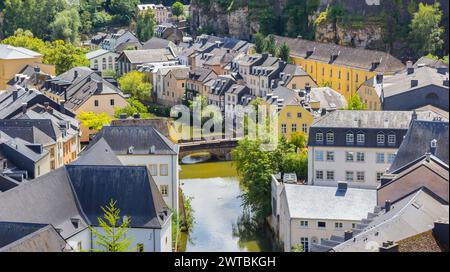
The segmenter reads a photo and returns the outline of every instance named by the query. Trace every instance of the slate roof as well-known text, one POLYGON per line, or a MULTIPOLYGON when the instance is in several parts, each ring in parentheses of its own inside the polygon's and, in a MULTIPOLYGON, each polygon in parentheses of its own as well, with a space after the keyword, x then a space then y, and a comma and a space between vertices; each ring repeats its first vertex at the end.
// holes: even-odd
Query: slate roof
POLYGON ((33 51, 22 47, 16 47, 9 45, 4 44, 0 44, 0 59, 25 59, 41 57, 44 55, 33 51))
POLYGON ((97 141, 91 148, 87 149, 80 153, 78 159, 71 163, 71 165, 122 165, 122 164, 106 141, 102 138, 97 141))
POLYGON ((398 169, 423 156, 425 153, 430 152, 430 144, 433 139, 437 139, 437 148, 434 155, 448 165, 449 163, 449 153, 448 149, 449 137, 449 122, 426 121, 414 120, 411 125, 397 153, 396 157, 389 170, 391 172, 398 169))
MULTIPOLYGON (((425 56, 423 57, 421 57, 414 65, 415 68, 422 66, 427 66, 433 68, 446 68, 448 69, 448 64, 443 63, 441 60, 437 60, 429 58, 425 56)), ((448 72, 448 70, 446 71, 448 72)))
POLYGON ((283 107, 284 106, 289 105, 300 105, 300 97, 297 92, 291 89, 287 88, 283 86, 279 86, 272 90, 272 91, 265 99, 268 103, 276 106, 279 105, 279 101, 282 102, 283 107))
POLYGON ((86 54, 86 58, 89 60, 90 60, 97 57, 101 56, 105 54, 110 53, 110 51, 102 49, 98 49, 98 50, 93 51, 86 54))
POLYGON ((0 120, 0 129, 5 128, 5 133, 11 132, 12 136, 10 137, 19 137, 23 139, 32 143, 36 141, 48 141, 49 136, 54 142, 61 136, 61 132, 56 126, 50 119, 6 119, 4 120, 0 120), (36 129, 30 130, 33 128, 38 128, 36 129), (15 129, 20 131, 14 131, 15 129), (28 131, 25 129, 28 128, 28 131), (23 132, 23 134, 20 133, 23 132))
POLYGON ((125 50, 122 54, 133 64, 151 63, 156 62, 163 62, 175 60, 176 58, 173 54, 170 49, 166 48, 165 48, 160 49, 137 50, 125 50))
POLYGON ((149 49, 163 49, 169 46, 172 42, 168 40, 159 38, 157 37, 152 37, 142 45, 142 49, 144 50, 149 49))
POLYGON ((336 59, 332 62, 337 65, 383 73, 394 73, 403 70, 405 67, 401 61, 387 53, 379 51, 348 47, 329 43, 323 43, 294 38, 275 36, 277 43, 281 44, 285 42, 289 46, 291 55, 327 63, 330 63, 331 55, 338 55, 336 59), (374 70, 373 63, 379 63, 374 70), (309 56, 307 54, 308 50, 313 53, 309 56))
POLYGON ((96 136, 87 149, 91 148, 99 139, 104 139, 114 151, 116 155, 148 155, 152 154, 159 155, 176 155, 178 152, 178 147, 156 130, 155 128, 147 126, 105 126, 96 136), (151 153, 152 145, 155 149, 155 153, 151 153), (130 147, 132 150, 132 154, 130 154, 130 147))
POLYGON ((212 82, 210 89, 210 93, 216 95, 222 96, 226 92, 227 92, 232 85, 235 84, 235 81, 230 77, 223 75, 221 75, 216 78, 211 80, 210 82, 212 82))
POLYGON ((444 80, 448 80, 449 76, 448 72, 445 74, 438 73, 436 69, 428 67, 422 67, 414 69, 414 73, 408 75, 407 71, 403 71, 393 76, 384 77, 383 82, 383 89, 384 97, 389 97, 417 89, 422 88, 426 86, 433 85, 448 89, 450 87, 444 85, 444 80), (418 82, 417 86, 411 87, 411 80, 417 80, 418 82))
POLYGON ((366 217, 368 212, 372 211, 376 203, 376 190, 349 188, 345 191, 337 190, 337 187, 313 186, 290 184, 285 184, 285 189, 290 218, 332 220, 340 220, 359 221, 366 217))
POLYGON ((435 198, 433 194, 425 188, 421 188, 392 204, 390 211, 383 210, 376 216, 371 221, 364 229, 354 236, 354 238, 335 246, 332 250, 338 252, 351 252, 378 251, 378 247, 384 242, 389 241, 397 242, 424 232, 428 231, 433 228, 433 223, 444 218, 448 219, 449 213, 448 204, 444 204, 441 200, 435 198))
POLYGON ((341 110, 337 110, 317 120, 312 126, 313 127, 347 128, 363 128, 396 129, 408 129, 412 116, 412 112, 408 111, 363 111, 341 110), (358 126, 358 120, 360 120, 360 126, 358 126))
POLYGON ((428 105, 415 109, 418 116, 418 120, 431 121, 443 121, 448 122, 449 120, 449 112, 433 106, 432 105, 428 105))
POLYGON ((313 102, 315 101, 320 102, 320 108, 324 108, 328 111, 333 110, 346 108, 347 106, 347 102, 344 96, 332 89, 328 87, 322 87, 320 88, 312 88, 310 93, 310 97, 311 101, 309 102, 313 102))
MULTIPOLYGON (((20 183, 13 179, 7 176, 0 174, 0 193, 3 192, 7 191, 15 187, 20 185, 20 183)), ((1 153, 0 156, 1 158, 1 153)))
POLYGON ((208 77, 211 73, 215 76, 215 72, 213 70, 205 68, 196 68, 191 70, 190 69, 188 76, 190 80, 196 80, 194 81, 204 82, 204 80, 208 78, 208 77))

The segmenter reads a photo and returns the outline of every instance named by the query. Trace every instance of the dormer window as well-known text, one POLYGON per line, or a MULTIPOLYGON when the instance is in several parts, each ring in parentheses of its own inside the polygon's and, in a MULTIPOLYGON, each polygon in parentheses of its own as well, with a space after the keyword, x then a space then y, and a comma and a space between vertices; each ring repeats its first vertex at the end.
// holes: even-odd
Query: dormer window
POLYGON ((318 132, 320 133, 316 133, 316 142, 323 142, 324 135, 322 134, 324 133, 318 132))
POLYGON ((380 132, 380 133, 377 134, 377 145, 384 145, 385 143, 385 136, 384 134, 380 132))
POLYGON ((78 229, 79 227, 80 219, 74 218, 69 219, 71 220, 71 222, 75 229, 78 229))
POLYGON ((332 132, 328 132, 326 135, 326 139, 327 143, 331 143, 330 144, 334 143, 334 133, 332 132))
POLYGON ((354 142, 354 134, 352 132, 348 132, 346 135, 346 143, 349 144, 353 144, 354 142))
POLYGON ((391 145, 395 145, 396 143, 396 135, 392 133, 388 135, 388 144, 391 145))
POLYGON ((358 133, 357 136, 357 143, 360 144, 364 144, 365 142, 365 134, 363 133, 358 133))

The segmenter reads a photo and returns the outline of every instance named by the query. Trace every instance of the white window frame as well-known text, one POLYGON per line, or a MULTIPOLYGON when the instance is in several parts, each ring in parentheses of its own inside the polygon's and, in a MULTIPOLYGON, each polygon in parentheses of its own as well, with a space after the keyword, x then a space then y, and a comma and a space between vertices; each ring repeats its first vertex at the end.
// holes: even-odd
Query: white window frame
POLYGON ((323 142, 324 138, 323 138, 324 136, 322 132, 318 132, 317 134, 316 132, 316 142, 323 142))
POLYGON ((365 134, 363 133, 358 133, 357 136, 357 143, 360 144, 364 144, 365 142, 365 134))
POLYGON ((329 143, 334 143, 334 133, 332 132, 327 132, 326 137, 326 142, 329 143))
POLYGON ((354 152, 346 152, 346 162, 354 162, 355 160, 355 156, 354 152), (352 159, 353 160, 349 160, 349 155, 351 155, 352 159))
POLYGON ((356 162, 360 162, 364 163, 365 161, 365 153, 363 152, 357 152, 356 157, 356 162), (361 161, 360 158, 362 158, 362 159, 361 161), (362 154, 362 157, 361 156, 362 154))
POLYGON ((346 181, 349 182, 354 182, 354 172, 352 171, 346 171, 346 181), (351 175, 351 180, 350 178, 351 175))
POLYGON ((385 143, 385 135, 382 133, 378 133, 377 136, 377 144, 380 145, 384 145, 385 143))
POLYGON ((327 151, 326 154, 326 161, 329 162, 334 162, 335 158, 335 153, 332 151, 327 151))
POLYGON ((352 133, 347 133, 346 136, 346 143, 350 143, 353 144, 354 142, 354 134, 352 133))
POLYGON ((365 176, 365 172, 363 171, 357 171, 356 174, 356 181, 359 182, 364 182, 366 181, 365 176), (361 175, 362 174, 363 179, 360 179, 361 175))
POLYGON ((316 180, 324 180, 324 171, 322 170, 316 170, 315 176, 316 180), (317 176, 320 176, 318 175, 320 172, 321 178, 317 176))
POLYGON ((388 144, 391 145, 395 145, 396 143, 396 135, 394 134, 389 134, 388 137, 388 144))
POLYGON ((305 229, 309 228, 309 222, 306 220, 301 220, 300 223, 300 228, 305 229))
POLYGON ((324 161, 324 151, 316 151, 315 154, 315 161, 324 161))
POLYGON ((376 163, 379 164, 385 164, 386 159, 385 157, 385 153, 376 153, 376 163), (382 159, 382 160, 379 159, 383 158, 382 159))

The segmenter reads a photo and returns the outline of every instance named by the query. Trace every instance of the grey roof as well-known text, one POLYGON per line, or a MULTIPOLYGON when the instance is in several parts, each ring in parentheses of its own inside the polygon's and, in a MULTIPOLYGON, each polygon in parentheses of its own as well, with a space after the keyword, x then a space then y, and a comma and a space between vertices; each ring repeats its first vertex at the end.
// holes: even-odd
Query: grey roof
POLYGON ((447 68, 448 70, 448 64, 446 64, 440 60, 437 60, 429 58, 425 56, 423 57, 421 57, 414 65, 415 68, 422 66, 427 66, 433 68, 447 68))
POLYGON ((285 42, 289 46, 291 55, 327 63, 330 63, 331 55, 338 55, 336 59, 332 62, 337 65, 348 67, 352 67, 365 70, 370 70, 375 72, 388 73, 394 73, 403 70, 405 67, 402 62, 393 56, 385 52, 350 47, 329 43, 323 43, 294 38, 275 36, 277 43, 281 44, 285 42), (307 53, 309 51, 313 53, 309 57, 307 53), (374 68, 373 63, 379 63, 374 68))
POLYGON ((433 121, 443 121, 448 122, 449 120, 449 112, 446 111, 431 105, 428 105, 415 109, 417 113, 418 116, 418 120, 433 121))
POLYGON ((114 151, 116 155, 123 155, 130 154, 130 147, 132 150, 132 154, 137 155, 148 155, 152 154, 163 155, 176 155, 178 152, 178 147, 154 128, 147 126, 105 126, 96 136, 87 149, 91 148, 97 141, 103 138, 114 151), (153 145, 155 149, 155 153, 150 153, 153 145))
POLYGON ((203 82, 207 79, 210 74, 215 75, 213 76, 217 77, 216 73, 211 69, 205 68, 195 68, 191 70, 190 70, 188 75, 190 80, 193 80, 203 82))
POLYGON ((434 155, 448 165, 449 163, 449 153, 448 149, 449 139, 449 122, 427 121, 414 120, 411 125, 398 151, 395 159, 390 168, 391 172, 398 169, 423 156, 425 153, 430 152, 430 144, 433 139, 437 140, 437 148, 434 155))
POLYGON ((449 212, 448 205, 441 202, 437 199, 433 197, 431 192, 423 188, 416 191, 393 204, 389 212, 383 211, 377 216, 358 234, 351 239, 334 247, 332 251, 343 252, 377 251, 383 242, 390 241, 397 242, 404 239, 424 232, 432 229, 435 221, 449 218, 449 212))
POLYGON ((274 89, 273 89, 271 93, 266 96, 265 100, 269 103, 275 105, 279 105, 278 101, 282 100, 282 104, 283 106, 290 105, 300 105, 300 101, 301 99, 298 93, 295 91, 291 89, 287 88, 283 86, 279 86, 274 89))
POLYGON ((441 87, 448 90, 449 86, 444 86, 444 80, 448 80, 449 76, 448 72, 445 74, 438 73, 437 69, 432 68, 428 67, 422 67, 414 69, 414 73, 408 75, 406 70, 393 76, 388 76, 383 79, 383 87, 384 97, 388 97, 424 87, 425 86, 433 85, 441 87), (411 80, 417 80, 418 82, 417 86, 411 87, 411 80))
POLYGON ((4 128, 5 133, 12 133, 11 137, 19 137, 23 139, 32 143, 42 141, 44 142, 49 140, 49 138, 55 141, 61 136, 61 131, 57 128, 56 124, 49 119, 7 119, 3 120, 0 120, 0 128, 4 128), (31 130, 26 133, 26 131, 22 130, 17 133, 14 132, 14 129, 25 129, 28 128, 37 128, 37 130, 31 130))
POLYGON ((363 111, 341 110, 331 112, 331 113, 317 120, 311 127, 323 127, 346 128, 374 128, 397 129, 408 129, 412 116, 412 112, 408 111, 363 111), (358 122, 360 119, 360 126, 358 126, 358 122))
POLYGON ((169 46, 172 42, 168 40, 159 38, 157 37, 152 37, 142 45, 142 49, 144 50, 149 49, 163 49, 169 46))
POLYGON ((98 49, 98 50, 93 51, 86 54, 86 58, 89 60, 93 59, 94 58, 98 57, 111 52, 111 51, 106 50, 102 49, 98 49))
POLYGON ((20 185, 21 184, 17 181, 7 176, 0 174, 0 193, 3 192, 7 191, 15 187, 20 185))
POLYGON ((315 101, 320 102, 320 106, 321 108, 325 108, 327 111, 339 109, 343 109, 347 107, 347 102, 344 96, 332 89, 328 87, 323 87, 319 88, 312 88, 310 94, 311 103, 315 101))
POLYGON ((162 62, 175 60, 176 58, 170 49, 166 48, 161 48, 163 49, 158 49, 136 50, 125 50, 122 54, 133 64, 151 63, 158 62, 162 62))
POLYGON ((62 252, 68 247, 65 241, 51 225, 14 222, 0 222, 0 252, 62 252))
POLYGON ((355 188, 349 188, 345 191, 338 190, 337 187, 313 186, 307 185, 285 184, 286 197, 289 211, 290 218, 297 218, 331 220, 340 220, 359 221, 366 217, 368 212, 371 212, 376 204, 376 190, 359 189, 355 188))
POLYGON ((97 141, 92 147, 80 153, 78 159, 71 163, 71 165, 122 165, 122 164, 106 141, 102 138, 97 141))
POLYGON ((29 127, 4 127, 0 125, 0 131, 1 131, 9 135, 10 137, 15 138, 20 138, 30 143, 40 144, 45 145, 56 143, 56 141, 54 140, 49 136, 43 132, 38 128, 33 126, 29 127))
POLYGON ((33 58, 42 57, 42 54, 33 51, 22 47, 16 47, 9 45, 4 44, 0 44, 0 59, 26 59, 33 58))

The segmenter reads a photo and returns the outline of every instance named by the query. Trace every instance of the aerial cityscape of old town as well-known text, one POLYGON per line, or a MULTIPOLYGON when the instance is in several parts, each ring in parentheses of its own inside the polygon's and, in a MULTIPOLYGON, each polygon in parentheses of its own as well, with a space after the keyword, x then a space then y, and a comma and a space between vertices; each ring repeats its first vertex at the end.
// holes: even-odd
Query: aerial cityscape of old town
POLYGON ((0 0, 0 252, 30 252, 245 252, 306 254, 340 252, 449 252, 449 0, 38 0, 0 0))

